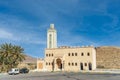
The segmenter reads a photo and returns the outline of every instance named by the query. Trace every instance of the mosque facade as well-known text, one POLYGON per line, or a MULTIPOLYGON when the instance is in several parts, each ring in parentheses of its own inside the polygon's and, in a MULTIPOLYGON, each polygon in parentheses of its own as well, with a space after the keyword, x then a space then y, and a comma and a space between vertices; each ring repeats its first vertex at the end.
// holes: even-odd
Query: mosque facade
POLYGON ((50 24, 50 27, 47 32, 47 48, 45 50, 45 55, 44 60, 38 60, 37 63, 37 68, 38 70, 53 71, 70 71, 77 72, 82 71, 95 70, 96 68, 96 51, 94 47, 92 46, 87 46, 77 47, 79 46, 75 47, 65 46, 57 47, 57 31, 54 26, 54 24, 50 24))

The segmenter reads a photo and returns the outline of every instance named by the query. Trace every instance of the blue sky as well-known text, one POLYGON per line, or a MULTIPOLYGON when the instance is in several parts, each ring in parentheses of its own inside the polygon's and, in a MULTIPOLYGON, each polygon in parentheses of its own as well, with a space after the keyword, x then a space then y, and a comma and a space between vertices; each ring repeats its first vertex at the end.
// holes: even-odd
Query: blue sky
POLYGON ((86 45, 103 46, 120 46, 120 4, 119 6, 120 0, 0 0, 0 44, 6 43, 10 43, 21 46, 25 49, 25 53, 34 57, 44 57, 44 51, 46 47, 46 33, 48 28, 51 23, 54 23, 57 30, 58 38, 58 46, 79 46, 86 45))

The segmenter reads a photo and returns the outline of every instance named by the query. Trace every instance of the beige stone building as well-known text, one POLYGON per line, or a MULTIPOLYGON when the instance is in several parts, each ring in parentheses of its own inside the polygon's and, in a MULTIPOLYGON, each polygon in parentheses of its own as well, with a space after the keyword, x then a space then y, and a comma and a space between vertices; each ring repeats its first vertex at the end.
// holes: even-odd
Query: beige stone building
POLYGON ((61 47, 59 48, 46 49, 45 52, 45 68, 49 71, 62 71, 60 70, 65 71, 74 71, 89 70, 95 70, 96 68, 96 53, 94 47, 73 47, 75 48, 71 47, 61 47))
POLYGON ((78 72, 84 70, 95 70, 96 68, 96 51, 94 47, 93 46, 81 47, 71 47, 67 46, 57 47, 57 32, 54 27, 54 24, 51 24, 50 27, 50 29, 48 29, 47 34, 47 48, 45 50, 45 57, 43 61, 39 61, 39 59, 37 63, 38 65, 37 69, 39 69, 37 70, 41 69, 43 68, 44 70, 49 71, 71 71, 78 72), (42 66, 42 68, 40 67, 42 66), (41 64, 42 63, 44 64, 41 64))

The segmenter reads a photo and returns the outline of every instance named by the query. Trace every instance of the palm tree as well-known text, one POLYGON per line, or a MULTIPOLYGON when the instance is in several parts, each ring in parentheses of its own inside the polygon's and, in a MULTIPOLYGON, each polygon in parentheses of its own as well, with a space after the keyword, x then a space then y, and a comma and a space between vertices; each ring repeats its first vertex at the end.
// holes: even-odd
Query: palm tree
POLYGON ((26 59, 25 58, 25 57, 23 53, 24 53, 24 49, 22 47, 10 44, 4 43, 6 44, 2 44, 0 47, 0 62, 2 65, 1 69, 2 67, 2 71, 6 71, 10 69, 9 68, 15 67, 21 62, 26 59))
POLYGON ((0 48, 1 52, 0 50, 1 58, 0 56, 2 63, 2 67, 1 67, 3 71, 7 69, 4 69, 8 66, 6 65, 10 63, 8 63, 9 59, 10 54, 11 56, 12 49, 12 45, 10 44, 4 43, 6 44, 2 44, 0 48))
POLYGON ((18 46, 15 46, 14 44, 13 49, 14 50, 12 54, 13 58, 13 63, 11 63, 15 66, 16 66, 21 62, 24 60, 25 60, 25 55, 23 53, 24 49, 22 47, 18 46))

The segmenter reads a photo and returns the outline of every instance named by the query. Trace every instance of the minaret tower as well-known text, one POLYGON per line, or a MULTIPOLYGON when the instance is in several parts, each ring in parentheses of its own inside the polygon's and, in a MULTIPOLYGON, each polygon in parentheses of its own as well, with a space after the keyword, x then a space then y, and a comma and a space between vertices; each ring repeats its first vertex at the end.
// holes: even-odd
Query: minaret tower
POLYGON ((54 27, 54 24, 50 24, 50 27, 47 32, 47 48, 57 48, 57 32, 54 27))

